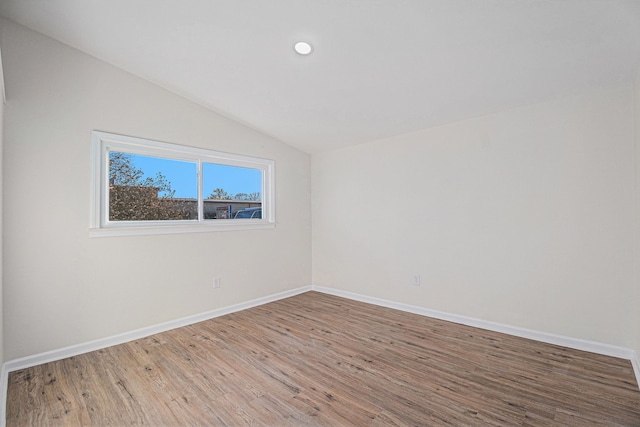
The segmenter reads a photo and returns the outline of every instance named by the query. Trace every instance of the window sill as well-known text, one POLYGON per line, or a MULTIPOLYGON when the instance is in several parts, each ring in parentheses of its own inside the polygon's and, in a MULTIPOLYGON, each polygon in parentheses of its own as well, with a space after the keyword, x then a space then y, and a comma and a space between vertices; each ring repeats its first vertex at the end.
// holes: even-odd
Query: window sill
POLYGON ((142 226, 138 227, 132 226, 127 226, 95 228, 89 228, 89 237, 103 237, 122 236, 145 235, 175 234, 213 232, 234 231, 264 229, 271 229, 275 228, 275 223, 271 222, 248 222, 238 223, 225 221, 224 223, 214 224, 199 224, 177 225, 149 226, 142 226))

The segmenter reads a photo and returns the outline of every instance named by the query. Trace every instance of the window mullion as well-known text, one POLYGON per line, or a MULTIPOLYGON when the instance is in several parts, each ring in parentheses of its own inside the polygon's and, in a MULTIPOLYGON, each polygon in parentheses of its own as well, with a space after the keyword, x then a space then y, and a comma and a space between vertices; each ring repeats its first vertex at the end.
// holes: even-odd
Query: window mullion
POLYGON ((198 205, 197 203, 198 213, 198 221, 203 223, 204 219, 203 184, 202 159, 198 158, 197 163, 197 181, 198 179, 197 187, 198 205))

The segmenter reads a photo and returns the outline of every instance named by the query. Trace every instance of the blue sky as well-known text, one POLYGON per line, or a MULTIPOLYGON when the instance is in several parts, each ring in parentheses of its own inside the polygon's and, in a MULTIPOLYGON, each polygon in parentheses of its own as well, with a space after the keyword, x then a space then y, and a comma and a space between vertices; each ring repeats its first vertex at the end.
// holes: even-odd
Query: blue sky
MULTIPOLYGON (((155 177, 157 172, 161 172, 171 184, 172 189, 176 190, 175 197, 186 198, 197 198, 197 167, 196 163, 137 155, 132 154, 131 159, 136 167, 143 170, 146 176, 155 177)), ((203 197, 207 198, 215 188, 222 188, 229 194, 261 192, 261 183, 262 175, 261 170, 206 163, 203 166, 204 182, 203 197)))

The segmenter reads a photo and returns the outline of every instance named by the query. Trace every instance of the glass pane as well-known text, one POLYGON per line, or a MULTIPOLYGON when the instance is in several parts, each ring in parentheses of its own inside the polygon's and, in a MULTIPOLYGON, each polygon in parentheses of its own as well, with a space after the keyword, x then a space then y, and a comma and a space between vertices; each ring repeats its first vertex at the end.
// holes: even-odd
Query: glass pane
POLYGON ((182 161, 111 151, 109 155, 109 221, 149 221, 172 220, 192 220, 197 219, 197 163, 182 161))
POLYGON ((249 168, 207 163, 203 163, 203 181, 204 219, 261 218, 262 200, 262 170, 249 168))

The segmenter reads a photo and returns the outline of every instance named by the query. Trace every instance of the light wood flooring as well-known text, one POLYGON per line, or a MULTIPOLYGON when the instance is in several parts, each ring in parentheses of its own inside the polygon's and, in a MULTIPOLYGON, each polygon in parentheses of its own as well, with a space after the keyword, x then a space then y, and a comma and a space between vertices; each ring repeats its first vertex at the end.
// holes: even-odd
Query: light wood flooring
POLYGON ((11 373, 8 382, 7 426, 68 425, 120 426, 131 425, 170 426, 444 426, 640 426, 640 393, 629 361, 568 349, 383 308, 310 291, 297 296, 117 346, 11 373))

